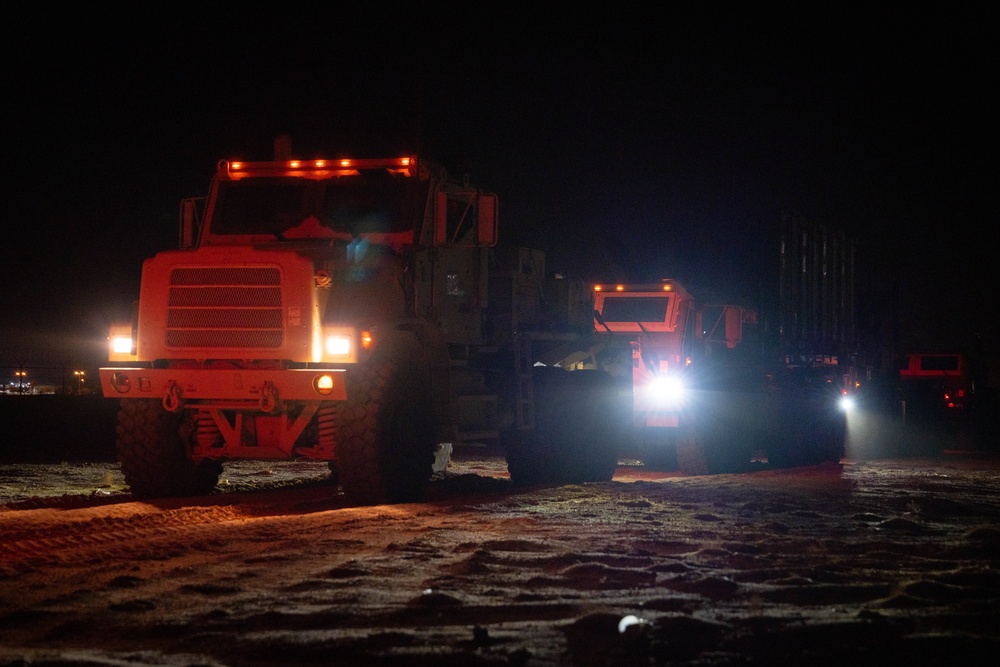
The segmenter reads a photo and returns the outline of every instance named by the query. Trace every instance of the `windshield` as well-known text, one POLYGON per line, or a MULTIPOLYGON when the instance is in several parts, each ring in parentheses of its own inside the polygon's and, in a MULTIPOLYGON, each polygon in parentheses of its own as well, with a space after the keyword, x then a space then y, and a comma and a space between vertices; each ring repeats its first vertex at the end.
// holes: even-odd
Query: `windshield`
POLYGON ((634 322, 651 323, 664 323, 666 319, 670 300, 670 296, 619 297, 605 296, 601 315, 605 322, 630 323, 634 322))
POLYGON ((345 235, 352 237, 368 233, 393 233, 413 230, 418 211, 417 180, 374 169, 361 175, 320 180, 297 178, 252 178, 220 182, 210 225, 212 234, 231 235, 273 235, 276 239, 294 238, 329 237, 345 235))

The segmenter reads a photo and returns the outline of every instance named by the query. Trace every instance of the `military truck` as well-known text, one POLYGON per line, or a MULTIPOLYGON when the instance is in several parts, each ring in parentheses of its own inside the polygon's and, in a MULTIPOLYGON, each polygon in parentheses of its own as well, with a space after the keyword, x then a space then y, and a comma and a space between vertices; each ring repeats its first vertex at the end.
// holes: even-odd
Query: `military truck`
POLYGON ((542 361, 541 356, 576 338, 590 326, 590 308, 583 309, 586 325, 571 325, 565 311, 544 296, 544 254, 526 249, 498 250, 498 197, 416 156, 370 159, 293 158, 289 138, 279 137, 273 161, 220 160, 206 196, 181 201, 179 249, 160 252, 143 263, 140 290, 131 321, 111 326, 108 365, 99 370, 103 395, 120 402, 116 446, 125 480, 138 498, 209 493, 215 486, 225 461, 237 459, 307 459, 325 461, 347 496, 357 503, 400 502, 419 498, 433 471, 436 449, 443 444, 494 438, 507 445, 512 479, 519 483, 611 479, 622 415, 606 408, 614 394, 610 373, 577 365, 575 373, 542 361))
POLYGON ((844 453, 847 406, 855 380, 852 363, 841 364, 836 354, 790 354, 768 343, 765 324, 758 311, 743 305, 699 301, 679 280, 667 279, 655 284, 599 284, 595 286, 594 322, 609 338, 628 341, 632 361, 618 377, 631 409, 631 447, 647 466, 656 469, 674 469, 693 474, 746 471, 755 460, 777 466, 798 466, 840 460, 844 453))

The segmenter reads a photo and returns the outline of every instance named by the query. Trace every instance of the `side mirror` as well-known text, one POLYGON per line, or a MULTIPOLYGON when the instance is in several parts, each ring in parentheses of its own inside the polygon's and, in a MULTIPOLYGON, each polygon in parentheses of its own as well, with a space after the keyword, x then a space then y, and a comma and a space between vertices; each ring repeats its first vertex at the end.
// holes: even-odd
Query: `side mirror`
POLYGON ((196 235, 200 231, 199 202, 204 200, 201 198, 189 198, 181 201, 180 206, 179 245, 182 249, 194 247, 197 243, 196 235))
POLYGON ((704 339, 707 344, 716 344, 725 343, 727 348, 734 349, 742 339, 742 329, 744 310, 738 306, 709 305, 697 311, 695 318, 695 338, 704 339))
POLYGON ((455 194, 450 200, 447 192, 437 192, 435 196, 435 207, 433 231, 433 245, 441 246, 459 243, 465 245, 492 246, 496 244, 498 223, 497 198, 496 194, 483 194, 475 191, 455 194), (475 237, 470 236, 475 223, 475 237), (471 213, 476 216, 473 221, 471 213))

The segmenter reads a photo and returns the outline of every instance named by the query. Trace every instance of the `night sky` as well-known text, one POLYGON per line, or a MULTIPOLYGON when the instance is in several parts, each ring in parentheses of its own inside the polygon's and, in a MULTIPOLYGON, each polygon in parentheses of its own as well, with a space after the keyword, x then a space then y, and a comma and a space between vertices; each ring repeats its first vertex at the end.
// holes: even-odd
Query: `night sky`
POLYGON ((411 151, 439 160, 500 197, 501 236, 548 251, 548 268, 584 278, 648 280, 669 276, 699 284, 748 281, 761 272, 760 250, 782 211, 851 234, 862 249, 867 311, 898 312, 895 335, 906 345, 956 346, 977 340, 999 348, 994 299, 998 177, 996 156, 997 10, 958 8, 895 11, 871 9, 757 13, 742 3, 700 3, 698 12, 668 7, 655 14, 616 6, 479 4, 387 6, 377 9, 250 7, 240 3, 204 3, 195 12, 102 2, 82 10, 13 10, 4 51, 8 184, 0 276, 6 284, 0 314, 0 366, 16 357, 85 359, 101 354, 107 323, 128 313, 144 257, 176 245, 178 200, 203 195, 219 158, 270 158, 275 135, 288 133, 299 156, 376 156, 411 151))

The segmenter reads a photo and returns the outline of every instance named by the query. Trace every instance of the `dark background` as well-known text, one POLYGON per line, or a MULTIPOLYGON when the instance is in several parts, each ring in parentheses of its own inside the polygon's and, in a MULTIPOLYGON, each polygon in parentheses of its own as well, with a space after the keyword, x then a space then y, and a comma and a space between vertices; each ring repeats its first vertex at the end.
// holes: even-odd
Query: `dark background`
POLYGON ((296 154, 364 157, 413 151, 435 158, 500 196, 501 237, 548 250, 548 269, 584 278, 647 280, 670 276, 696 284, 744 284, 775 268, 762 259, 772 250, 770 233, 782 212, 847 233, 859 243, 862 335, 885 337, 897 348, 999 348, 995 297, 997 65, 997 10, 985 4, 921 10, 869 7, 777 11, 746 3, 672 3, 655 11, 572 4, 376 5, 366 8, 208 3, 193 9, 112 3, 77 9, 10 9, 3 53, 7 138, 6 220, 0 254, 0 367, 27 363, 88 367, 100 364, 108 322, 125 317, 137 291, 142 258, 176 245, 178 200, 203 195, 219 158, 270 158, 275 135, 288 133, 296 154))

